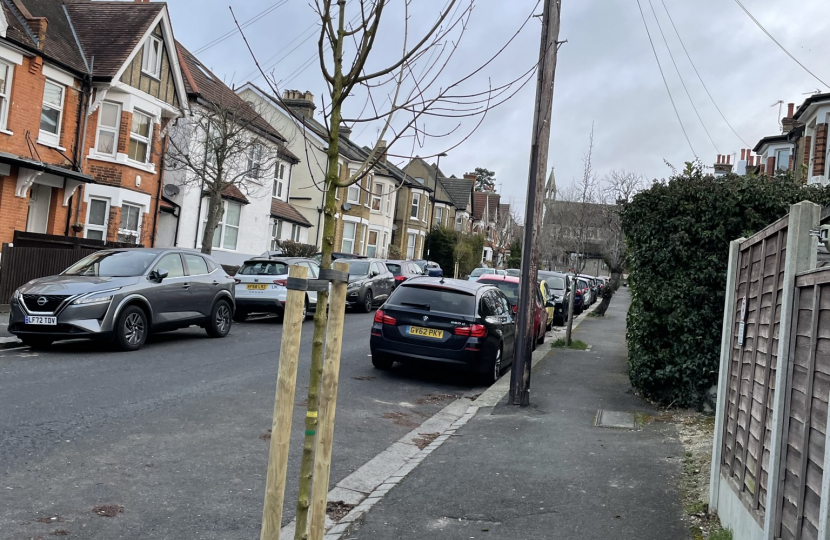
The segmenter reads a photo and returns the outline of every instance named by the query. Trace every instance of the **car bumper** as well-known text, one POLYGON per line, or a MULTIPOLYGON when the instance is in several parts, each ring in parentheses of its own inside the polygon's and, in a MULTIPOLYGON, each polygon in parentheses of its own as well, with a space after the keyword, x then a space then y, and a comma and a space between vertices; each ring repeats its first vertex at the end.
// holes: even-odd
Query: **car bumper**
POLYGON ((282 315, 284 311, 284 303, 277 299, 271 298, 241 298, 237 297, 235 301, 236 305, 236 311, 274 313, 282 315))
POLYGON ((19 337, 39 337, 53 339, 71 339, 82 338, 105 339, 111 336, 113 331, 114 303, 87 305, 78 306, 72 305, 67 306, 56 315, 47 315, 56 317, 57 325, 38 325, 26 324, 25 319, 28 314, 18 303, 14 302, 10 306, 10 311, 8 331, 19 337))
POLYGON ((370 349, 372 355, 387 355, 402 363, 416 365, 431 365, 438 364, 449 366, 479 373, 487 373, 490 368, 486 364, 481 350, 453 350, 441 349, 405 342, 394 341, 373 334, 370 339, 370 349))

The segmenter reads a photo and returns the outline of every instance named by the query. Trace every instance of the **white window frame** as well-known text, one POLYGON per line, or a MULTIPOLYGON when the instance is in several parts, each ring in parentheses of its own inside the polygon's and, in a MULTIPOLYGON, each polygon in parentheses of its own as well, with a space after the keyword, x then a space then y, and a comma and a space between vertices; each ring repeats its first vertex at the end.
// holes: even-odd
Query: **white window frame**
POLYGON ((245 176, 254 179, 259 179, 262 175, 262 158, 263 146, 259 143, 254 143, 249 148, 247 153, 246 170, 245 176))
POLYGON ((118 236, 129 236, 134 237, 134 243, 138 245, 140 238, 140 234, 143 217, 143 207, 133 203, 122 202, 121 209, 121 214, 119 218, 119 223, 118 236), (125 229, 121 228, 121 222, 126 209, 128 213, 130 208, 136 209, 138 213, 137 225, 135 230, 125 229))
POLYGON ((275 166, 274 177, 274 183, 272 193, 272 197, 280 199, 283 199, 284 179, 284 171, 285 167, 283 163, 277 162, 275 166))
POLYGON ((387 256, 388 246, 388 234, 385 230, 382 235, 382 242, 380 256, 384 258, 387 256))
MULTIPOLYGON (((214 243, 216 237, 215 235, 219 235, 219 245, 212 246, 213 249, 219 249, 227 251, 237 251, 240 237, 239 232, 242 220, 241 216, 242 204, 234 201, 223 200, 222 205, 223 211, 214 233, 214 243), (226 247, 224 242, 225 236, 225 228, 228 227, 237 229, 236 246, 232 248, 226 247), (230 225, 226 223, 226 219, 229 214, 228 209, 231 205, 235 205, 239 207, 239 225, 230 225)), ((207 213, 206 211, 203 220, 202 234, 204 235, 205 228, 207 224, 207 213)))
POLYGON ((133 116, 140 115, 147 117, 149 121, 148 126, 148 133, 147 137, 133 131, 131 122, 129 134, 130 139, 147 145, 147 153, 145 157, 145 161, 136 160, 129 157, 129 143, 127 149, 129 162, 136 163, 144 165, 150 163, 150 159, 152 152, 153 129, 154 125, 154 116, 138 109, 134 109, 133 116))
POLYGON ((95 153, 98 156, 106 156, 111 158, 115 158, 118 151, 118 146, 121 120, 122 106, 120 103, 108 101, 103 101, 99 107, 98 112, 98 125, 96 130, 95 153), (102 110, 104 106, 113 106, 117 108, 116 119, 116 123, 115 127, 108 126, 104 126, 101 124, 102 110), (113 139, 114 143, 112 153, 101 152, 98 147, 100 139, 100 135, 102 131, 113 134, 113 139))
POLYGON ((154 78, 159 79, 161 70, 164 51, 164 43, 162 39, 154 35, 150 35, 144 45, 142 55, 141 71, 146 74, 154 78), (150 42, 157 42, 159 46, 157 54, 153 54, 152 48, 148 46, 152 43, 150 42), (154 61, 154 65, 150 67, 149 63, 152 59, 154 61), (155 58, 151 58, 151 56, 155 56, 155 58))
POLYGON ((428 195, 424 198, 426 199, 423 210, 421 219, 423 223, 427 223, 428 221, 428 217, 430 204, 429 195, 428 195))
POLYGON ((435 218, 433 221, 433 225, 442 226, 444 218, 444 207, 437 205, 434 208, 435 218))
POLYGON ((364 205, 367 209, 371 207, 372 193, 373 180, 373 176, 366 176, 365 189, 365 201, 364 205))
POLYGON ((783 148, 775 151, 775 171, 772 171, 771 174, 775 173, 778 170, 782 170, 786 171, 789 170, 789 160, 792 155, 792 150, 787 148, 783 148), (783 151, 787 153, 787 161, 783 166, 780 162, 780 155, 783 151))
POLYGON ((410 219, 414 219, 418 220, 421 212, 421 203, 420 205, 421 197, 421 193, 413 193, 412 196, 411 206, 409 215, 410 219), (412 214, 414 209, 414 215, 412 214))
POLYGON ((87 203, 86 221, 84 233, 84 238, 88 238, 88 232, 89 230, 102 232, 102 240, 107 241, 107 231, 109 222, 110 200, 102 197, 90 197, 87 203), (105 202, 104 225, 90 224, 89 220, 93 201, 105 202))
POLYGON ((272 226, 271 237, 271 250, 274 251, 278 250, 277 242, 281 239, 283 220, 274 219, 272 226))
POLYGON ((463 218, 460 214, 456 216, 456 224, 455 222, 456 227, 456 231, 461 231, 463 223, 463 218))
POLYGON ((385 211, 386 216, 392 216, 392 201, 394 190, 394 188, 391 184, 386 191, 385 199, 386 213, 385 211))
POLYGON ((39 128, 39 132, 38 141, 50 145, 59 146, 60 142, 60 136, 62 125, 63 115, 63 111, 65 104, 66 86, 58 82, 51 79, 46 79, 41 109, 47 108, 53 110, 58 110, 59 114, 56 129, 56 133, 45 131, 39 128), (46 87, 49 83, 61 89, 61 101, 59 107, 45 103, 46 87))
POLYGON ((374 213, 381 213, 383 210, 384 184, 376 182, 372 187, 371 200, 371 211, 374 213), (378 208, 375 210, 375 203, 377 203, 378 208), (378 187, 380 190, 379 194, 377 191, 378 187))
POLYGON ((13 80, 15 64, 0 59, 0 66, 5 66, 7 70, 6 73, 5 87, 0 92, 0 131, 4 131, 8 132, 8 113, 10 101, 9 98, 11 92, 13 80))
POLYGON ((411 260, 415 259, 415 251, 417 240, 417 233, 408 233, 407 238, 407 259, 411 260))
POLYGON ((359 183, 355 183, 347 186, 347 194, 346 199, 347 203, 354 204, 360 204, 360 193, 361 189, 359 183))
POLYGON ((341 252, 353 254, 354 250, 357 233, 357 223, 349 221, 344 222, 343 231, 343 237, 341 243, 341 252), (346 226, 353 226, 353 232, 350 238, 346 236, 346 226), (348 251, 344 247, 347 241, 351 243, 351 247, 348 251))
POLYGON ((301 228, 300 226, 296 224, 292 224, 291 239, 293 241, 298 243, 300 242, 300 238, 301 228))
POLYGON ((380 238, 380 231, 370 229, 368 232, 366 254, 367 257, 374 258, 378 256, 378 246, 380 238), (373 233, 375 234, 375 242, 374 244, 370 241, 373 233), (375 252, 370 253, 373 248, 375 252))

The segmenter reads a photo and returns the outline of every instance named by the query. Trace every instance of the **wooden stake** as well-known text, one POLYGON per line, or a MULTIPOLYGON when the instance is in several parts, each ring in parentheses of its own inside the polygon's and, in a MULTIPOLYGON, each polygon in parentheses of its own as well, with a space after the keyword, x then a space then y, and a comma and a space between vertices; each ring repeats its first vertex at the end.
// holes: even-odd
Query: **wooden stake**
MULTIPOLYGON (((303 310, 306 296, 305 291, 288 289, 285 307, 282 338, 280 349, 279 365, 273 416, 261 531, 261 540, 279 540, 285 491, 288 455, 300 346, 303 310)), ((307 279, 308 268, 304 266, 290 266, 289 271, 289 278, 307 279)))
MULTIPOLYGON (((336 402, 338 389, 347 284, 343 282, 333 282, 332 287, 331 303, 329 309, 329 321, 326 337, 326 352, 322 378, 317 440, 314 464, 311 507, 310 530, 310 540, 322 540, 324 535, 334 430, 336 402)), ((334 269, 348 273, 349 266, 345 263, 339 262, 334 264, 334 269)))

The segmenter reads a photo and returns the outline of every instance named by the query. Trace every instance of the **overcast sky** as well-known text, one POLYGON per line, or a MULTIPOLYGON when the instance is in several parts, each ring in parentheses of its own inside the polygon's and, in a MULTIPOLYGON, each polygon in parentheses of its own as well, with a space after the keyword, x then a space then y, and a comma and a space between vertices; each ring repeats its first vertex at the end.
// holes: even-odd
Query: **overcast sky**
MULTIPOLYGON (((566 186, 582 175, 582 161, 592 123, 595 130, 594 168, 601 177, 613 169, 627 169, 651 178, 665 178, 670 172, 664 160, 680 167, 694 156, 682 132, 662 80, 635 0, 564 0, 560 39, 569 41, 560 48, 556 76, 549 166, 555 166, 558 186, 566 186)), ((739 154, 741 148, 754 146, 761 137, 780 133, 778 100, 799 103, 813 90, 830 91, 784 54, 732 0, 640 0, 671 92, 695 152, 705 164, 713 164, 717 153, 739 154), (682 86, 655 21, 652 5, 693 101, 715 145, 709 140, 682 86), (668 18, 663 2, 714 101, 746 144, 725 123, 696 76, 668 18)), ((315 15, 305 0, 170 0, 169 5, 177 38, 228 84, 240 84, 257 76, 253 61, 238 33, 200 53, 198 49, 235 28, 227 6, 231 5, 242 22, 268 9, 245 29, 258 58, 285 88, 312 91, 321 110, 320 96, 326 91, 316 59, 315 15)), ((476 133, 440 161, 443 172, 459 176, 480 166, 496 171, 500 193, 523 208, 526 193, 535 78, 509 101, 489 113, 476 133)), ((741 0, 747 8, 801 63, 830 84, 830 3, 826 0, 741 0)), ((476 0, 465 34, 441 82, 445 84, 487 60, 517 31, 536 5, 536 0, 476 0)), ((540 23, 535 18, 498 58, 464 88, 472 92, 514 80, 534 63, 539 49, 540 23)), ((392 0, 369 65, 379 68, 399 54, 403 32, 401 1, 392 0)), ((455 144, 475 126, 472 118, 463 121, 430 119, 426 128, 437 131, 459 128, 449 137, 424 141, 422 147, 401 143, 391 153, 431 155, 455 144)), ((410 15, 412 37, 433 21, 444 0, 417 0, 410 15)), ((370 146, 377 137, 377 126, 355 127, 351 138, 370 146)), ((357 94, 347 106, 347 113, 357 114, 366 100, 357 94)), ((349 11, 358 3, 350 0, 349 11)))

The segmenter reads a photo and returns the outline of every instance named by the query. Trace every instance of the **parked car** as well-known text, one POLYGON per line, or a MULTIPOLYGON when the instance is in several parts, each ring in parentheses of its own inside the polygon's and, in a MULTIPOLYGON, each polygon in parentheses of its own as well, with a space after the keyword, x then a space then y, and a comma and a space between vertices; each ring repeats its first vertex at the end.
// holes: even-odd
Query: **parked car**
MULTIPOLYGON (((276 258, 267 258, 259 257, 245 261, 234 277, 236 284, 236 310, 234 314, 234 320, 241 323, 252 313, 274 313, 282 320, 284 313, 284 308, 287 298, 287 291, 286 284, 288 278, 289 266, 296 265, 308 267, 308 279, 317 279, 319 272, 319 267, 315 261, 310 259, 282 257, 276 258)), ((307 291, 304 307, 303 318, 317 309, 317 291, 307 291)))
POLYGON ((423 276, 405 281, 392 294, 388 301, 376 312, 370 338, 370 346, 373 365, 379 369, 389 369, 395 361, 414 364, 440 363, 459 367, 484 376, 489 383, 498 380, 503 369, 513 361, 516 326, 508 298, 498 289, 490 284, 423 276))
POLYGON ((422 270, 422 275, 428 275, 434 277, 443 277, 443 271, 439 264, 433 261, 420 260, 416 260, 412 261, 422 270))
POLYGON ((510 276, 515 277, 521 277, 521 270, 519 269, 506 269, 504 274, 510 276))
MULTIPOLYGON (((512 276, 488 275, 484 275, 478 279, 479 283, 491 284, 497 287, 508 299, 511 305, 512 313, 516 316, 520 290, 520 279, 512 276)), ((534 319, 533 323, 535 344, 543 344, 545 339, 545 333, 548 328, 548 319, 545 302, 538 287, 533 287, 534 295, 534 319)))
POLYGON ((423 274, 422 270, 415 262, 406 260, 386 260, 384 262, 388 270, 393 274, 396 286, 410 278, 415 277, 422 276, 423 274))
POLYGON ((503 270, 499 270, 491 268, 484 267, 480 267, 473 270, 468 277, 468 281, 477 281, 480 276, 493 274, 496 275, 506 275, 506 272, 503 270))
POLYGON ((599 297, 599 281, 596 277, 588 275, 579 275, 578 277, 582 278, 587 282, 591 291, 591 300, 590 304, 593 304, 599 297))
POLYGON ((149 333, 197 325, 204 327, 210 337, 224 337, 229 332, 235 307, 233 280, 212 258, 192 251, 156 248, 105 249, 92 254, 71 266, 60 275, 35 279, 17 289, 10 300, 9 331, 32 347, 46 347, 59 340, 84 338, 113 341, 123 351, 137 350, 144 344, 149 333))
MULTIPOLYGON (((561 317, 555 317, 554 324, 564 324, 567 322, 568 302, 575 296, 572 287, 573 281, 570 275, 559 272, 541 270, 537 274, 539 279, 543 279, 546 283, 553 297, 555 303, 561 303, 563 312, 561 317)), ((577 314, 581 313, 581 309, 582 297, 579 293, 579 300, 574 305, 574 313, 577 314)))
POLYGON ((346 305, 350 307, 356 307, 366 313, 370 312, 375 306, 383 303, 389 296, 395 288, 395 282, 394 275, 387 268, 383 261, 378 259, 351 259, 340 261, 349 264, 349 283, 347 288, 346 305))
POLYGON ((583 307, 589 307, 593 302, 593 298, 590 285, 589 285, 588 281, 582 278, 577 278, 575 279, 577 289, 581 292, 583 299, 583 307))
MULTIPOLYGON (((337 252, 332 252, 332 261, 344 259, 367 259, 363 256, 349 253, 337 252)), ((318 252, 312 259, 318 264, 318 266, 322 264, 322 252, 318 252)))
POLYGON ((547 318, 547 325, 546 329, 550 331, 554 324, 559 325, 563 325, 566 320, 567 314, 563 297, 556 296, 545 279, 537 280, 542 297, 545 303, 547 318))

